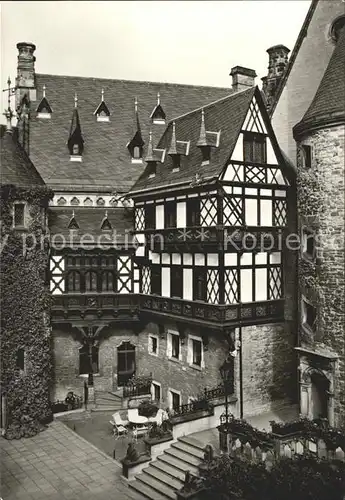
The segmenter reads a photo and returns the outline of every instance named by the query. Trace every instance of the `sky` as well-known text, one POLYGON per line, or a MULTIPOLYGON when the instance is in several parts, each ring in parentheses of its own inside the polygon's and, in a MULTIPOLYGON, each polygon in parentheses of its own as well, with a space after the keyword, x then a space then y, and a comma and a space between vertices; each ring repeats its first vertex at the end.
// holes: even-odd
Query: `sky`
MULTIPOLYGON (((36 46, 36 72, 41 73, 100 77, 107 78, 181 83, 231 87, 230 69, 237 65, 255 69, 258 75, 256 82, 261 86, 261 77, 267 74, 268 56, 266 51, 269 46, 282 43, 292 50, 310 4, 310 0, 243 0, 229 1, 38 1, 13 1, 1 3, 1 70, 0 77, 2 88, 6 88, 8 75, 14 84, 16 74, 17 54, 16 43, 20 41, 34 42, 36 46)), ((5 92, 2 101, 6 106, 5 92)))

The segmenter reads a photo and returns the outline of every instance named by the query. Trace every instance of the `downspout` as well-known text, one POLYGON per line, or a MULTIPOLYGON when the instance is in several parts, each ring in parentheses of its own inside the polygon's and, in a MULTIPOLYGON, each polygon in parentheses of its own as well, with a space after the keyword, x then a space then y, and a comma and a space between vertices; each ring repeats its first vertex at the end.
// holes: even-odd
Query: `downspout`
POLYGON ((243 419, 243 373, 242 352, 242 328, 240 325, 239 330, 239 362, 240 378, 239 383, 240 381, 240 418, 243 419))

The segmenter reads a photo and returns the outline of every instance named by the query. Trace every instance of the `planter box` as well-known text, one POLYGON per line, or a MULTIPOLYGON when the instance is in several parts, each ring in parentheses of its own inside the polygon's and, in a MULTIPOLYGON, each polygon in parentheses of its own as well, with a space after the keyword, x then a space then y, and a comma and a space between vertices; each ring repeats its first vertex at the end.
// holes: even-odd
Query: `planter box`
POLYGON ((171 416, 169 420, 174 425, 199 419, 207 417, 212 416, 214 412, 212 407, 208 409, 205 409, 197 410, 193 412, 184 414, 184 415, 171 416))
POLYGON ((146 446, 147 453, 150 455, 152 460, 153 460, 159 455, 163 453, 166 449, 170 447, 172 440, 173 442, 173 437, 172 433, 170 433, 165 436, 160 438, 154 439, 146 438, 145 437, 144 442, 146 446))
POLYGON ((197 490, 190 492, 184 492, 180 491, 176 492, 177 494, 177 500, 204 500, 206 497, 206 492, 207 492, 206 488, 202 487, 197 490))
POLYGON ((122 466, 122 475, 129 480, 134 479, 135 476, 145 467, 147 463, 151 461, 151 457, 145 454, 145 455, 140 456, 137 461, 133 462, 129 462, 126 458, 121 460, 122 466))

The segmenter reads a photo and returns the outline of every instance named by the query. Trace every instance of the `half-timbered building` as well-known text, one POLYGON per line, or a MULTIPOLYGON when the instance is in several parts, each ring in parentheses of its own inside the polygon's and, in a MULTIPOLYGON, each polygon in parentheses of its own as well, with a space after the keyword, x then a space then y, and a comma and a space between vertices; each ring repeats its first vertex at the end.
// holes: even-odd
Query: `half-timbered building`
POLYGON ((197 395, 203 385, 216 385, 220 383, 219 367, 229 354, 235 358, 233 391, 242 413, 247 413, 269 410, 273 401, 287 402, 289 378, 293 364, 293 338, 284 321, 284 261, 287 257, 283 240, 287 223, 289 190, 291 186, 291 173, 283 158, 270 125, 260 91, 254 87, 235 93, 177 118, 170 123, 155 148, 151 136, 146 161, 146 168, 128 195, 134 202, 134 224, 136 238, 140 244, 136 252, 136 260, 139 270, 140 312, 147 325, 143 332, 148 351, 160 359, 152 361, 154 378, 170 401, 188 402, 188 398, 197 395))

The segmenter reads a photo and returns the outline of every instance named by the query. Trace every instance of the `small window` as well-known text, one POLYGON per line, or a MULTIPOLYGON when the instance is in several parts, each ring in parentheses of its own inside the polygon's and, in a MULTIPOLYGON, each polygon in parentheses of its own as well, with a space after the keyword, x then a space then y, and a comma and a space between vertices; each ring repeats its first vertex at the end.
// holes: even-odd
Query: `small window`
POLYGON ((112 272, 110 271, 106 271, 102 273, 102 291, 105 292, 114 292, 114 276, 112 272))
POLYGON ((158 355, 158 337, 151 335, 150 335, 148 340, 149 342, 148 347, 149 353, 154 355, 158 355))
POLYGON ((76 271, 70 271, 68 275, 68 291, 71 292, 80 292, 80 273, 76 271))
POLYGON ((79 155, 80 153, 80 149, 78 144, 73 144, 72 153, 74 155, 79 155))
POLYGON ((161 387, 159 384, 152 382, 152 386, 151 390, 152 394, 152 397, 155 402, 160 402, 161 400, 161 387))
POLYGON ((136 145, 133 149, 133 158, 136 159, 140 159, 141 157, 141 152, 139 147, 137 146, 136 145))
POLYGON ((87 271, 85 274, 85 288, 86 292, 92 292, 90 291, 96 292, 97 290, 97 273, 93 271, 87 271))
POLYGON ((171 408, 173 409, 177 409, 179 408, 181 403, 180 400, 181 400, 180 395, 179 393, 172 390, 170 390, 171 400, 171 408))
POLYGON ((210 163, 211 153, 211 147, 209 146, 203 146, 201 147, 202 159, 202 165, 206 165, 210 163))
POLYGON ((308 169, 311 168, 312 164, 312 150, 311 146, 307 145, 303 145, 301 146, 302 152, 302 158, 303 166, 308 169))
POLYGON ((247 131, 244 135, 243 149, 244 149, 244 162, 262 163, 266 163, 266 137, 264 134, 260 134, 248 132, 247 131))
POLYGON ((194 270, 194 300, 205 301, 206 301, 207 290, 206 287, 206 271, 203 267, 199 266, 201 267, 195 267, 194 270))
POLYGON ((155 215, 156 215, 155 205, 153 204, 146 204, 145 207, 145 229, 155 229, 156 219, 155 215))
POLYGON ((181 158, 179 154, 175 155, 173 155, 172 158, 173 168, 173 172, 175 172, 179 171, 181 164, 181 158))
POLYGON ((307 229, 303 229, 302 236, 302 256, 307 259, 310 260, 314 260, 316 256, 316 248, 315 233, 312 231, 307 229))
POLYGON ((176 228, 177 222, 177 209, 176 202, 174 201, 168 201, 170 202, 166 202, 164 209, 165 227, 166 228, 176 228))
POLYGON ((175 297, 182 298, 183 296, 183 272, 181 267, 177 266, 172 266, 171 269, 170 279, 171 289, 171 297, 175 297))
POLYGON ((161 295, 161 268, 158 264, 155 264, 151 265, 151 294, 161 295))
POLYGON ((202 341, 192 339, 192 364, 197 366, 201 367, 202 359, 202 341))
POLYGON ((91 373, 99 373, 99 351, 98 347, 94 346, 90 347, 86 344, 79 349, 79 374, 83 375, 91 373))
POLYGON ((19 348, 16 353, 16 366, 19 370, 24 371, 25 369, 25 351, 23 348, 19 348))
POLYGON ((316 308, 310 304, 310 303, 305 300, 302 300, 302 322, 303 326, 307 327, 314 332, 315 332, 316 328, 316 323, 317 315, 316 308))
POLYGON ((187 227, 200 226, 200 200, 197 198, 191 198, 187 199, 187 227))
POLYGON ((23 203, 15 203, 14 206, 14 215, 13 217, 14 227, 24 227, 25 225, 25 204, 23 203))
POLYGON ((180 357, 180 339, 179 335, 175 334, 171 334, 171 357, 177 359, 181 358, 180 357))
POLYGON ((149 177, 154 177, 156 174, 156 163, 155 161, 151 161, 147 163, 147 173, 149 177))

